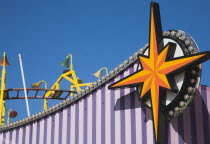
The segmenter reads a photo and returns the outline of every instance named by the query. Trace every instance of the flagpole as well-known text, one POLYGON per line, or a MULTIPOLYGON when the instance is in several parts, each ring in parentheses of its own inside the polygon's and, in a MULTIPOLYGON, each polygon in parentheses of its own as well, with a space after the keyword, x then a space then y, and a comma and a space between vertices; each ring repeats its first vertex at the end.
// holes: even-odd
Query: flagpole
POLYGON ((72 54, 69 54, 70 60, 70 70, 73 70, 73 65, 72 58, 72 54))
POLYGON ((17 55, 19 56, 19 59, 21 71, 22 79, 24 90, 25 97, 26 105, 28 116, 29 117, 30 116, 30 112, 29 108, 28 99, 26 88, 26 85, 25 80, 23 67, 22 62, 21 54, 17 55))

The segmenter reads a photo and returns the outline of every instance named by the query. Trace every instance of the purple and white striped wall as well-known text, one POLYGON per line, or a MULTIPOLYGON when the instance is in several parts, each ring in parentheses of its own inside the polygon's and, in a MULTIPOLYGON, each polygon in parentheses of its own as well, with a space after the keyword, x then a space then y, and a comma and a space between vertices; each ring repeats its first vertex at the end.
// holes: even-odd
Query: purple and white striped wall
MULTIPOLYGON (((108 90, 108 86, 112 83, 134 72, 137 66, 136 64, 126 69, 120 74, 79 100, 72 103, 59 111, 52 113, 45 117, 28 124, 1 132, 0 135, 0 143, 3 144, 154 144, 153 129, 151 117, 151 112, 138 98, 135 88, 128 88, 112 90, 108 90)), ((196 97, 193 103, 185 110, 183 114, 171 120, 168 127, 168 144, 210 144, 210 118, 209 114, 210 110, 210 88, 204 86, 200 86, 196 97)))

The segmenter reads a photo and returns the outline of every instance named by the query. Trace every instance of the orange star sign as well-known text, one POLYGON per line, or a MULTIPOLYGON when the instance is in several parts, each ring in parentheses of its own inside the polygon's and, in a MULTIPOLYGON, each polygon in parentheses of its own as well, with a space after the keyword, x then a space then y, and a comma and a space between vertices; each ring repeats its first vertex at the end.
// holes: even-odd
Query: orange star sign
POLYGON ((203 62, 209 59, 209 52, 205 52, 188 56, 184 56, 176 58, 171 57, 177 44, 169 42, 165 47, 163 46, 162 31, 160 18, 159 5, 156 3, 151 3, 150 14, 150 25, 149 48, 149 52, 148 56, 143 55, 139 54, 138 59, 142 69, 138 70, 134 73, 116 82, 109 86, 109 90, 110 89, 122 87, 128 86, 126 87, 137 86, 142 85, 141 91, 139 97, 141 98, 145 96, 145 94, 150 94, 150 98, 152 111, 153 119, 154 134, 156 142, 158 141, 158 126, 160 122, 159 117, 160 109, 159 111, 160 99, 160 89, 173 90, 174 88, 173 84, 170 80, 169 74, 184 71, 185 68, 192 64, 198 64, 203 62))

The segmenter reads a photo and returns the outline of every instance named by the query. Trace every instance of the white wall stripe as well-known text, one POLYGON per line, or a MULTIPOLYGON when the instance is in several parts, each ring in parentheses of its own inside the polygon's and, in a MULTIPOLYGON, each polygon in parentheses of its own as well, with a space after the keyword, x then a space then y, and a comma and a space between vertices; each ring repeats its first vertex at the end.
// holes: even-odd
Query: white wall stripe
POLYGON ((6 133, 6 137, 4 141, 5 144, 9 144, 10 142, 9 136, 10 134, 8 130, 6 133))
POLYGON ((210 93, 210 87, 208 87, 206 88, 207 96, 207 108, 210 115, 210 95, 209 97, 210 93))
POLYGON ((101 103, 102 105, 101 98, 101 90, 98 90, 96 94, 96 144, 101 144, 101 103))
POLYGON ((73 144, 75 143, 75 108, 76 104, 73 104, 71 107, 71 125, 70 138, 70 143, 73 144))
POLYGON ((58 140, 59 134, 59 128, 60 124, 59 117, 59 113, 58 111, 55 115, 55 122, 54 135, 54 144, 59 144, 58 140))
POLYGON ((47 133, 47 144, 51 144, 51 132, 52 126, 51 128, 52 122, 52 117, 51 116, 47 118, 47 131, 46 129, 47 133))
POLYGON ((67 118, 68 114, 67 113, 67 109, 64 109, 63 112, 63 118, 62 131, 62 144, 66 144, 67 143, 66 138, 67 140, 67 118))
POLYGON ((111 112, 111 99, 110 90, 108 90, 108 83, 105 88, 105 142, 108 144, 112 143, 111 142, 111 118, 110 114, 111 116, 110 110, 111 112))
MULTIPOLYGON (((136 128, 136 143, 139 144, 143 144, 142 141, 142 132, 143 134, 142 129, 142 120, 141 116, 142 117, 141 113, 142 109, 140 106, 141 106, 141 103, 138 98, 138 94, 137 96, 135 94, 135 112, 136 118, 135 116, 136 128)), ((138 70, 137 69, 138 64, 134 64, 134 71, 138 70)), ((137 94, 139 93, 135 93, 137 94)))
MULTIPOLYGON (((121 121, 120 114, 120 110, 115 110, 115 142, 116 144, 120 144, 121 142, 121 121)), ((119 101, 118 100, 120 97, 120 89, 116 89, 115 92, 115 105, 116 103, 118 108, 119 106, 120 108, 120 101, 119 101), (117 101, 119 102, 117 103, 117 101)), ((115 80, 115 82, 119 80, 120 79, 119 75, 115 80)), ((115 106, 116 108, 116 105, 115 106)))
POLYGON ((79 144, 83 144, 84 136, 84 131, 83 133, 84 129, 84 100, 80 100, 79 103, 79 130, 78 134, 79 138, 79 144))
POLYGON ((44 120, 43 118, 40 122, 40 126, 39 137, 39 144, 43 144, 44 138, 44 120))
POLYGON ((151 109, 147 108, 146 109, 146 122, 147 136, 147 143, 149 144, 153 144, 154 140, 150 137, 154 137, 153 134, 153 124, 151 112, 151 109))
POLYGON ((91 95, 87 97, 87 121, 88 119, 87 124, 87 140, 88 144, 92 144, 92 95, 91 95))
POLYGON ((28 125, 26 125, 25 138, 25 143, 28 144, 29 144, 29 140, 30 128, 30 124, 28 125))
POLYGON ((136 118, 135 116, 136 126, 136 143, 140 144, 144 144, 142 142, 142 132, 143 134, 142 129, 142 117, 141 113, 142 109, 138 106, 140 106, 140 100, 139 102, 138 97, 134 97, 136 98, 135 101, 135 106, 136 106, 135 110, 136 118))
POLYGON ((129 92, 130 94, 130 88, 127 88, 124 90, 125 94, 125 137, 126 135, 125 140, 125 144, 131 144, 131 115, 130 102, 130 98, 129 92), (127 96, 128 94, 129 96, 127 96))
MULTIPOLYGON (((70 143, 71 131, 71 107, 73 106, 69 107, 68 107, 67 111, 68 115, 70 116, 67 116, 67 122, 69 123, 69 127, 68 127, 67 128, 67 132, 70 132, 69 133, 69 135, 67 135, 68 142, 70 143), (70 118, 70 121, 68 121, 68 117, 70 118), (68 113, 68 112, 69 112, 70 113, 68 113)), ((68 123, 67 125, 68 126, 68 123)), ((68 134, 68 133, 67 133, 67 134, 68 134)))
POLYGON ((24 126, 20 128, 19 129, 19 135, 18 144, 22 144, 23 143, 22 140, 23 134, 23 130, 24 126))
MULTIPOLYGON (((130 92, 130 88, 125 88, 124 91, 125 109, 124 112, 125 110, 125 137, 126 135, 125 140, 125 144, 130 144, 131 142, 131 116, 130 101, 130 94, 129 96, 130 92)), ((130 73, 128 68, 124 73, 124 77, 128 76, 130 73)))
POLYGON ((15 144, 16 138, 16 130, 13 130, 12 133, 12 140, 11 144, 15 144))
POLYGON ((0 143, 3 143, 3 133, 4 133, 3 131, 0 135, 0 143))
POLYGON ((32 140, 32 144, 36 144, 36 139, 37 135, 36 137, 37 131, 37 122, 35 122, 34 124, 33 122, 33 127, 32 140))
POLYGON ((0 143, 3 143, 3 133, 4 132, 0 133, 0 143))
POLYGON ((176 117, 172 119, 171 120, 170 126, 171 140, 171 144, 178 144, 179 143, 178 138, 178 133, 174 130, 176 129, 178 129, 178 121, 176 117), (175 129, 174 128, 175 126, 175 129))

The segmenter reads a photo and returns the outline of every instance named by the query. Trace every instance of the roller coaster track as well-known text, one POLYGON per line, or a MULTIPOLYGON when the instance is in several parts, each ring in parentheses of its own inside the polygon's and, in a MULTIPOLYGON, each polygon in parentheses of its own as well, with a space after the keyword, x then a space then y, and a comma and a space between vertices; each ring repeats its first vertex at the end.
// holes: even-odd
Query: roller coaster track
MULTIPOLYGON (((28 95, 28 99, 54 99, 63 100, 67 99, 70 95, 70 94, 74 93, 78 93, 77 92, 66 90, 51 89, 37 88, 27 88, 26 90, 28 95), (46 97, 45 94, 48 92, 53 92, 50 96, 46 97), (31 94, 32 96, 29 95, 31 94)), ((4 100, 21 99, 25 99, 25 97, 24 96, 20 96, 20 92, 25 90, 22 88, 17 88, 15 89, 8 89, 4 90, 5 96, 4 100), (13 94, 10 94, 11 93, 13 94), (10 96, 11 95, 13 96, 10 96)))

